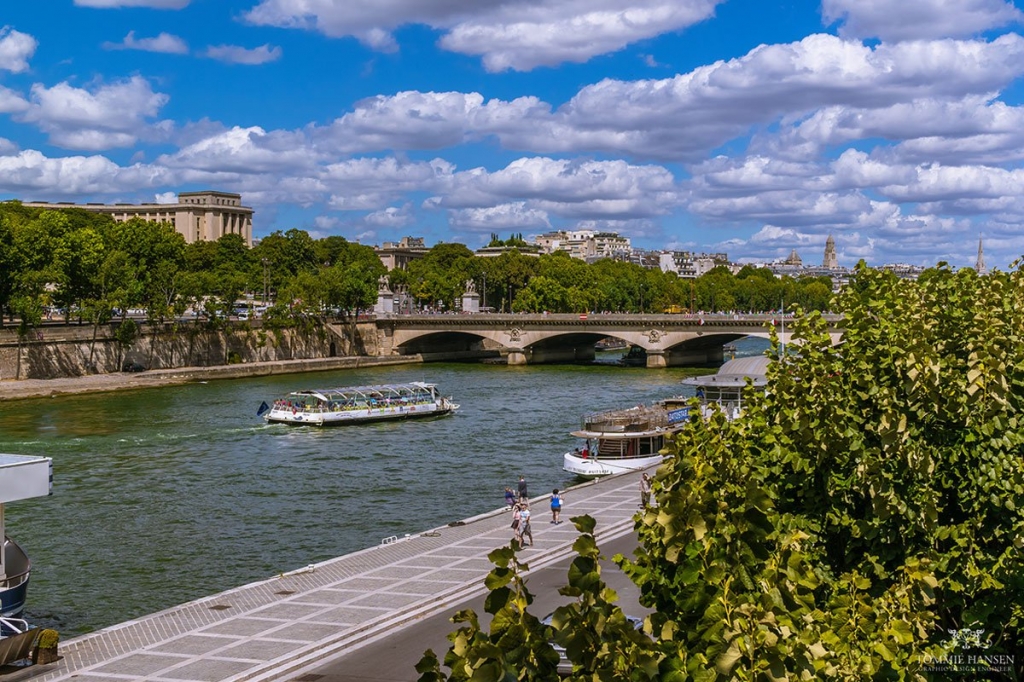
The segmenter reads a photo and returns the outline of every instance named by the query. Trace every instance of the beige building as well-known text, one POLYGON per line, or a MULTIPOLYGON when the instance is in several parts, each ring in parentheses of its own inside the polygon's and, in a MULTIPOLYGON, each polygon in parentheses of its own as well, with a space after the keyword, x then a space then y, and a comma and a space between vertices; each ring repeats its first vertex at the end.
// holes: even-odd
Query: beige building
POLYGON ((110 215, 115 221, 124 222, 136 217, 151 221, 171 223, 177 232, 183 235, 187 243, 202 241, 214 241, 227 234, 237 234, 242 236, 248 246, 252 247, 252 221, 254 209, 242 206, 240 194, 215 191, 179 192, 177 204, 130 204, 126 203, 110 204, 95 203, 77 204, 66 202, 51 203, 45 202, 23 202, 24 206, 48 209, 80 208, 88 211, 110 215))
POLYGON ((425 246, 423 238, 407 236, 401 239, 399 243, 385 242, 382 247, 375 247, 375 251, 388 271, 396 269, 406 270, 411 262, 425 256, 430 250, 425 246))

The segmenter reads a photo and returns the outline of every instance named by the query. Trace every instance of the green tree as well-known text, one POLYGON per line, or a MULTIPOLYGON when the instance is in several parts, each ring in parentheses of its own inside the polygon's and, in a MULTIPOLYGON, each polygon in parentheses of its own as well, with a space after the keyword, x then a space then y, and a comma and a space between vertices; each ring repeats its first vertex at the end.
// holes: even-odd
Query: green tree
MULTIPOLYGON (((968 678, 1017 679, 1024 673, 1024 555, 1024 432, 1018 427, 1024 414, 1024 271, 980 277, 970 269, 954 272, 942 264, 914 282, 860 266, 851 285, 833 301, 845 325, 843 343, 833 346, 820 313, 798 314, 792 328, 801 350, 770 366, 768 391, 748 397, 743 417, 730 421, 719 412, 706 419, 696 416, 673 440, 654 483, 657 506, 637 517, 640 547, 633 559, 615 558, 641 590, 641 602, 654 610, 644 625, 655 641, 611 650, 600 637, 599 622, 565 619, 559 638, 582 643, 573 655, 574 679, 753 680, 822 679, 946 679, 940 662, 951 655, 974 656, 968 678), (972 630, 984 651, 962 651, 951 631, 972 630), (618 677, 594 672, 619 660, 631 665, 618 677)), ((476 672, 509 653, 511 644, 493 640, 472 665, 476 672)), ((474 679, 503 679, 496 668, 474 679)), ((539 670, 517 679, 552 679, 539 670)), ((453 662, 465 649, 454 647, 453 662)))

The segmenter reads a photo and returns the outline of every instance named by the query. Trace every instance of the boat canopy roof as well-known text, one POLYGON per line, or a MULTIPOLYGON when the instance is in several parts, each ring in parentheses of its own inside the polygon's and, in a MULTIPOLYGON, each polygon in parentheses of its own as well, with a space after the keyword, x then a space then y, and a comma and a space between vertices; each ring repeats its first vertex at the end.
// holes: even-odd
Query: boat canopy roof
POLYGON ((745 386, 749 377, 755 387, 764 387, 767 383, 766 374, 768 365, 772 359, 765 356, 755 356, 733 359, 724 363, 716 374, 687 378, 681 382, 686 385, 709 388, 741 388, 745 386))
POLYGON ((316 389, 292 392, 288 395, 313 397, 327 401, 399 398, 406 398, 416 396, 431 395, 436 385, 422 382, 412 382, 403 384, 391 384, 343 387, 327 389, 316 389))

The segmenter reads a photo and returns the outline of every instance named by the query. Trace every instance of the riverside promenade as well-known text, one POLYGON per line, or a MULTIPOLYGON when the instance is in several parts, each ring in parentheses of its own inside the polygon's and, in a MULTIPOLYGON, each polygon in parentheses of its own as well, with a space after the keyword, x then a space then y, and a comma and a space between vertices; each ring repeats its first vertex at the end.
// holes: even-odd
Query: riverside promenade
MULTIPOLYGON (((326 663, 485 591, 482 580, 493 567, 487 559, 488 552, 510 542, 510 512, 501 509, 404 538, 384 538, 380 545, 188 603, 60 643, 58 663, 35 666, 0 675, 0 682, 35 681, 113 682, 118 681, 173 682, 296 681, 326 663)), ((632 533, 638 502, 638 472, 581 484, 566 491, 562 525, 549 525, 548 495, 531 498, 535 544, 520 551, 532 571, 570 557, 577 533, 568 518, 588 513, 597 520, 597 541, 614 539, 632 533)))

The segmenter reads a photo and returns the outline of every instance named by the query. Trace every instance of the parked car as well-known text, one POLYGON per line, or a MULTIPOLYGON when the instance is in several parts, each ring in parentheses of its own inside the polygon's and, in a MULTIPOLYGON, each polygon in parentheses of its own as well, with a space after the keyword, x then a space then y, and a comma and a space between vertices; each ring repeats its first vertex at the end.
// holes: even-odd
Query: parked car
MULTIPOLYGON (((568 675, 572 673, 572 663, 566 656, 565 648, 552 639, 550 643, 558 655, 559 659, 557 670, 558 675, 568 675)), ((626 619, 633 627, 636 631, 642 631, 643 627, 643 619, 635 616, 626 615, 626 619)), ((544 625, 551 626, 552 624, 554 613, 551 613, 541 620, 544 625)))
POLYGON ((136 362, 125 362, 122 367, 122 372, 141 372, 146 370, 146 367, 136 362))

